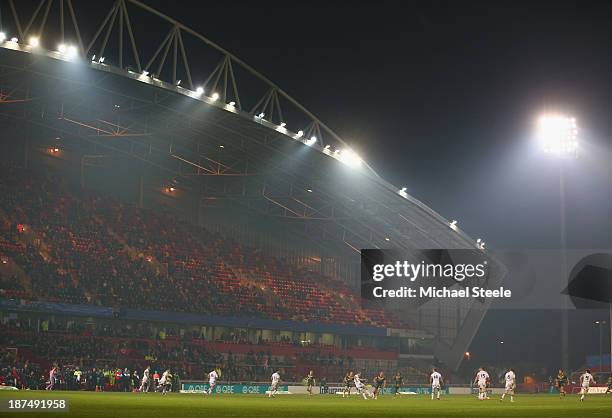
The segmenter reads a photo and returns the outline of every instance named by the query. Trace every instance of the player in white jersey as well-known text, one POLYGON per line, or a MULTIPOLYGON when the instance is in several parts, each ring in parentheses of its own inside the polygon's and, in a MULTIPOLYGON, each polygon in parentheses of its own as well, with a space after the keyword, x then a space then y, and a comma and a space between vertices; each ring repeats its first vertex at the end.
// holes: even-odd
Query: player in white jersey
POLYGON ((505 389, 501 396, 500 401, 503 401, 507 393, 510 397, 510 402, 513 402, 514 393, 516 386, 516 377, 515 373, 513 369, 509 369, 505 375, 505 389))
POLYGON ((362 380, 360 376, 360 373, 355 373, 353 378, 354 382, 356 388, 358 393, 361 394, 364 399, 367 400, 366 390, 365 385, 362 380))
POLYGON ((483 400, 488 399, 487 392, 487 385, 490 379, 489 374, 481 367, 475 376, 474 383, 478 386, 479 392, 478 400, 483 400))
POLYGON ((172 374, 171 374, 169 369, 166 369, 163 373, 161 378, 159 382, 159 384, 162 390, 162 394, 164 395, 169 391, 171 390, 172 386, 172 374))
POLYGON ((442 375, 438 372, 436 368, 433 368, 432 372, 430 376, 431 392, 431 399, 434 400, 434 396, 437 400, 440 400, 441 384, 442 386, 443 380, 442 375))
POLYGON ((148 392, 149 388, 149 383, 150 367, 148 367, 144 370, 141 384, 139 390, 141 392, 148 392))
POLYGON ((581 390, 580 393, 581 394, 580 401, 584 400, 586 394, 588 393, 589 389, 591 383, 595 384, 596 383, 592 375, 591 374, 589 369, 587 369, 580 377, 581 390))
POLYGON ((269 392, 269 397, 272 397, 277 394, 278 390, 278 387, 280 383, 281 378, 279 373, 280 372, 276 371, 272 374, 271 379, 271 386, 269 392))
POLYGON ((208 395, 212 395, 214 387, 216 386, 216 382, 219 377, 217 371, 213 369, 208 375, 209 379, 209 388, 207 392, 208 395))

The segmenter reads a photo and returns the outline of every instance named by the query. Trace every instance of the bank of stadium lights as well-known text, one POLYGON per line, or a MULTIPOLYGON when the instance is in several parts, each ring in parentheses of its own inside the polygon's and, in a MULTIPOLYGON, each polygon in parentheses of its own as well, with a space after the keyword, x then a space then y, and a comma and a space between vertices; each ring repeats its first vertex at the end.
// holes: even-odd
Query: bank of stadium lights
POLYGON ((263 119, 265 117, 265 113, 263 112, 261 112, 254 117, 257 119, 263 119))
MULTIPOLYGON (((76 58, 78 54, 78 51, 76 46, 72 45, 68 45, 62 43, 62 44, 58 45, 58 52, 62 54, 65 58, 70 59, 76 58)), ((101 64, 104 60, 104 57, 100 57, 99 61, 101 64)))
POLYGON ((360 156, 351 149, 344 149, 339 154, 339 160, 345 164, 353 168, 357 168, 361 166, 362 160, 360 156))
POLYGON ((231 101, 227 104, 231 107, 235 107, 236 103, 235 101, 231 101))
POLYGON ((217 101, 219 98, 220 97, 218 93, 216 92, 214 92, 211 96, 212 101, 217 101))
POLYGON ((544 152, 554 154, 561 157, 575 156, 578 149, 578 130, 577 123, 575 118, 559 114, 547 114, 542 116, 538 120, 537 133, 537 137, 544 152))
POLYGON ((304 134, 303 130, 300 130, 296 133, 295 138, 296 139, 302 138, 304 134))
POLYGON ((408 188, 404 187, 398 191, 398 194, 403 197, 406 198, 408 197, 407 190, 407 189, 408 188))
POLYGON ((204 93, 204 88, 200 86, 196 88, 195 93, 199 96, 203 95, 204 93))
POLYGON ((16 44, 18 43, 18 38, 16 37, 12 37, 10 40, 11 43, 16 44))
POLYGON ((303 142, 308 146, 311 146, 316 144, 317 143, 317 139, 316 136, 310 136, 312 137, 303 142))
POLYGON ((484 250, 485 248, 485 242, 480 238, 478 238, 476 242, 477 248, 481 250, 484 250))
POLYGON ((40 45, 40 41, 38 37, 33 36, 29 38, 29 42, 28 43, 30 47, 36 48, 40 45))
POLYGON ((457 222, 458 224, 457 220, 452 220, 449 224, 450 228, 454 230, 457 230, 457 222))
POLYGON ((284 122, 280 122, 278 126, 275 129, 275 130, 284 134, 287 134, 288 132, 288 130, 286 128, 286 123, 284 122))

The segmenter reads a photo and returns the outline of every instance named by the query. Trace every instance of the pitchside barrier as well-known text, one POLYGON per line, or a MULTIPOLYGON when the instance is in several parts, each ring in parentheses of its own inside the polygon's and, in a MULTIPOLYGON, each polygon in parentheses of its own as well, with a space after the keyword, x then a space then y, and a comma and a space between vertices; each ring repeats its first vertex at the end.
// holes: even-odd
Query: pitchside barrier
MULTIPOLYGON (((234 384, 227 384, 219 383, 214 388, 213 393, 217 394, 266 394, 270 389, 270 384, 266 383, 234 384)), ((180 393, 204 393, 208 391, 210 384, 206 381, 181 381, 180 393)), ((308 393, 305 385, 289 383, 278 387, 279 394, 304 394, 308 393)), ((313 393, 328 394, 341 394, 345 387, 338 384, 333 384, 323 387, 318 385, 313 388, 313 393)), ((403 386, 399 389, 401 394, 431 394, 431 387, 427 386, 403 386)), ((392 387, 387 387, 382 390, 381 394, 394 394, 396 388, 392 387)), ((449 394, 449 388, 445 387, 440 392, 444 394, 449 394)), ((350 392, 355 395, 356 391, 353 386, 350 392)))
MULTIPOLYGON (((256 394, 265 395, 270 389, 270 383, 228 384, 220 384, 215 385, 213 393, 218 394, 256 394)), ((182 393, 204 393, 208 391, 210 385, 205 381, 182 381, 180 391, 182 393)), ((466 395, 470 394, 474 395, 478 395, 478 388, 466 386, 460 386, 448 385, 441 389, 441 394, 452 395, 466 395)), ((308 393, 305 385, 297 383, 289 383, 278 386, 278 394, 306 394, 308 393)), ((411 386, 402 386, 399 391, 401 395, 431 395, 431 386, 421 386, 413 385, 411 386)), ((313 388, 313 393, 322 394, 336 394, 341 395, 344 390, 344 386, 336 383, 322 387, 318 385, 313 388)), ((604 394, 607 388, 604 386, 593 386, 589 388, 589 394, 604 394)), ((504 392, 504 388, 497 387, 487 389, 488 395, 498 395, 504 392)), ((383 389, 381 393, 387 395, 391 395, 395 393, 395 387, 392 385, 383 389)), ((569 393, 575 393, 579 391, 581 387, 575 386, 567 388, 569 393)), ((351 394, 357 394, 356 390, 352 385, 351 390, 351 394)), ((519 389, 517 393, 534 393, 527 391, 523 391, 519 389)))
MULTIPOLYGON (((431 394, 431 387, 421 386, 402 386, 399 390, 399 394, 431 394)), ((344 390, 344 386, 332 385, 334 386, 320 387, 318 391, 322 394, 342 394, 344 390)), ((395 394, 395 386, 388 386, 382 389, 381 394, 395 394)), ((441 389, 441 394, 449 394, 449 387, 445 387, 441 389)), ((358 394, 354 386, 351 386, 351 394, 358 394)))
MULTIPOLYGON (((589 386, 588 394, 604 394, 607 390, 607 386, 591 386, 590 388, 589 386)), ((571 393, 580 393, 581 387, 579 386, 576 386, 572 387, 571 393)))
MULTIPOLYGON (((250 384, 218 384, 213 388, 213 393, 217 394, 265 394, 270 388, 269 384, 254 383, 250 384)), ((180 393, 203 393, 208 391, 209 387, 209 383, 204 381, 182 381, 180 393)), ((288 385, 281 385, 278 389, 280 393, 285 393, 290 392, 288 385)))

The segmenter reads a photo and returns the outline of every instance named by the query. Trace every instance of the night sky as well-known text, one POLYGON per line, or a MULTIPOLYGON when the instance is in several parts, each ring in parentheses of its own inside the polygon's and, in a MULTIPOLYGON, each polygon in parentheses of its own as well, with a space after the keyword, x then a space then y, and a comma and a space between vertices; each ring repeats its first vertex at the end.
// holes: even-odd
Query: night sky
MULTIPOLYGON (((318 2, 208 2, 199 11, 185 2, 148 2, 209 37, 259 70, 322 119, 353 146, 384 178, 399 186, 406 186, 409 192, 449 219, 457 219, 468 235, 484 238, 491 249, 560 248, 559 163, 564 165, 566 184, 566 217, 568 248, 611 248, 612 178, 610 147, 612 96, 612 13, 604 2, 512 1, 356 2, 339 0, 318 2), (564 112, 579 119, 581 146, 579 160, 561 162, 542 153, 534 144, 533 134, 536 118, 543 112, 564 112)), ((503 356, 511 361, 529 356, 552 368, 558 364, 559 328, 558 311, 490 311, 472 347, 476 361, 495 361, 499 353, 491 347, 505 339, 503 356)), ((575 312, 571 317, 572 365, 581 365, 585 355, 598 352, 598 333, 591 321, 607 317, 607 312, 575 312)))

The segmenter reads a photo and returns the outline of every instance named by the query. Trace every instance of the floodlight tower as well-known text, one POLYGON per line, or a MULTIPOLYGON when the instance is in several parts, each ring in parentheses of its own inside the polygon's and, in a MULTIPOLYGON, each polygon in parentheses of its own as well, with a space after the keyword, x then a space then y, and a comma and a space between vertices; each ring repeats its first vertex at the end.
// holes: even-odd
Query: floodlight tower
MULTIPOLYGON (((547 114, 540 117, 537 128, 537 138, 543 151, 559 159, 559 185, 560 207, 560 236, 561 258, 561 288, 567 286, 566 226, 565 219, 565 197, 564 160, 577 158, 578 149, 578 130, 576 118, 558 114, 547 114)), ((567 298, 564 298, 561 320, 561 348, 562 366, 565 371, 569 369, 569 344, 567 298)))

